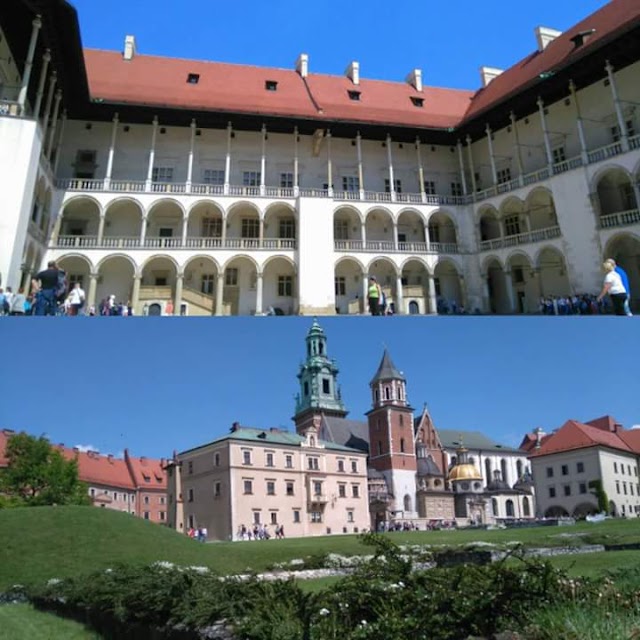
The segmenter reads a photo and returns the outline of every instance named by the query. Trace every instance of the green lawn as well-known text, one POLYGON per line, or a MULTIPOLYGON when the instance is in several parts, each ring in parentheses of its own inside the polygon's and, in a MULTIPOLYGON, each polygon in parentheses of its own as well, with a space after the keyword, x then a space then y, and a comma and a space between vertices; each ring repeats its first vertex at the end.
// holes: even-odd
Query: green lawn
POLYGON ((0 638, 7 640, 95 640, 101 637, 75 622, 60 618, 54 615, 41 612, 26 604, 17 604, 0 606, 0 638))
MULTIPOLYGON (((150 563, 157 560, 166 560, 182 565, 204 565, 224 574, 243 572, 249 568, 258 571, 264 570, 272 563, 332 552, 349 555, 370 553, 369 549, 360 544, 356 536, 333 536, 252 542, 223 542, 203 545, 171 530, 123 513, 91 507, 41 507, 0 510, 0 590, 17 583, 30 583, 82 573, 123 563, 150 563)), ((584 523, 573 526, 489 531, 475 530, 393 533, 388 536, 399 544, 444 544, 453 545, 484 541, 499 544, 515 540, 530 546, 552 546, 590 542, 640 542, 640 520, 618 520, 595 524, 584 523), (573 534, 568 539, 564 534, 573 534), (585 536, 575 537, 582 532, 585 536)), ((570 564, 576 558, 566 558, 570 564)))

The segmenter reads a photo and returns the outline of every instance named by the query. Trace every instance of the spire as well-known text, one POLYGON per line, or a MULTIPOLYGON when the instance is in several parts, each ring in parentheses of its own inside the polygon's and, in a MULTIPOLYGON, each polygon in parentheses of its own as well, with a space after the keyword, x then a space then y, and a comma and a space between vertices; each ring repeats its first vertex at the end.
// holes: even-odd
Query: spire
POLYGON ((398 380, 406 382, 405 377, 398 370, 393 363, 387 349, 385 349, 382 360, 374 377, 370 383, 371 385, 384 380, 398 380))

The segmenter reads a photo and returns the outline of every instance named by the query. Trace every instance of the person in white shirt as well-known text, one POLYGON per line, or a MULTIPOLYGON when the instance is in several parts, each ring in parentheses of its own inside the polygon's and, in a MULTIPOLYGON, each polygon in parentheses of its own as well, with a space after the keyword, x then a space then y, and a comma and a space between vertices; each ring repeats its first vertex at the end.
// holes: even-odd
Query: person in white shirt
POLYGON ((79 282, 76 282, 74 286, 69 295, 69 315, 76 316, 78 315, 81 308, 83 307, 85 299, 85 293, 81 286, 79 282))
POLYGON ((19 315, 25 315, 25 309, 26 297, 23 288, 20 288, 16 294, 14 294, 11 300, 10 311, 10 315, 14 316, 19 315))
POLYGON ((627 296, 627 292, 623 284, 621 276, 615 270, 615 266, 609 261, 603 262, 603 269, 605 273, 603 288, 597 299, 599 303, 603 299, 605 295, 609 295, 612 302, 615 315, 626 315, 624 306, 627 296))

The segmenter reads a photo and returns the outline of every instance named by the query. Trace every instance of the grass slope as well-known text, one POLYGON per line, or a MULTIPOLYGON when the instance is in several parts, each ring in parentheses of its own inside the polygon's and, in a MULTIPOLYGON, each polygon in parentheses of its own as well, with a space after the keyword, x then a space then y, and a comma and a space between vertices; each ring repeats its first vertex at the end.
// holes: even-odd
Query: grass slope
MULTIPOLYGON (((333 552, 345 555, 365 554, 370 550, 361 545, 356 536, 332 536, 259 542, 200 544, 166 528, 123 513, 91 507, 40 507, 0 510, 0 591, 15 583, 24 584, 83 573, 121 563, 135 564, 166 560, 182 565, 196 565, 207 566, 223 574, 243 572, 249 568, 258 571, 265 570, 271 563, 333 552)), ((579 524, 574 526, 492 531, 474 530, 394 533, 389 536, 397 544, 445 544, 454 545, 482 541, 499 544, 517 540, 529 546, 552 546, 598 542, 640 542, 640 520, 615 520, 597 524, 579 524)), ((588 562, 586 554, 577 563, 588 562)))
POLYGON ((78 623, 58 617, 52 614, 41 612, 26 604, 0 605, 0 638, 11 640, 95 640, 100 637, 78 623))

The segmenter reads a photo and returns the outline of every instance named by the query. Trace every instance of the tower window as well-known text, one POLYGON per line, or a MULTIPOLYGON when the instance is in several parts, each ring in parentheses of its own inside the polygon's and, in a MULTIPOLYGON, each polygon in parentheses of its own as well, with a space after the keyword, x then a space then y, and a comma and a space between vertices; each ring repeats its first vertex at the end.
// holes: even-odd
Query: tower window
POLYGON ((265 89, 268 91, 276 91, 277 89, 277 85, 278 85, 277 81, 270 80, 266 80, 268 81, 265 81, 265 89))
POLYGON ((320 355, 324 355, 324 346, 323 342, 319 342, 318 347, 319 356, 320 355))
POLYGON ((360 101, 360 97, 361 93, 360 91, 350 90, 348 92, 349 99, 353 101, 360 101))
POLYGON ((308 382, 305 382, 304 385, 304 395, 307 396, 309 395, 309 386, 308 382))
POLYGON ((382 455, 383 449, 382 441, 378 441, 378 455, 382 455))
POLYGON ((385 400, 389 400, 391 396, 389 387, 385 387, 384 393, 385 395, 385 400))
POLYGON ((424 99, 420 97, 415 96, 411 96, 411 100, 412 104, 416 107, 423 107, 424 103, 424 99))
POLYGON ((404 426, 404 418, 403 414, 400 414, 399 417, 399 424, 401 427, 404 426))
POLYGON ((403 437, 400 441, 400 452, 403 453, 405 452, 405 441, 403 437))
POLYGON ((324 394, 330 394, 330 383, 329 379, 323 377, 322 382, 322 389, 324 394))

